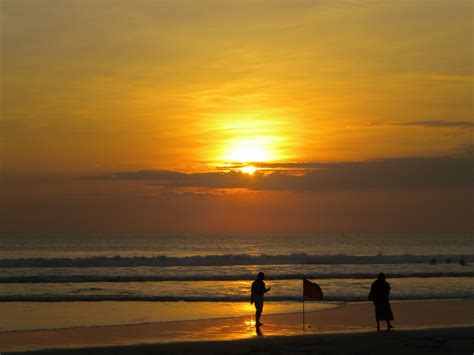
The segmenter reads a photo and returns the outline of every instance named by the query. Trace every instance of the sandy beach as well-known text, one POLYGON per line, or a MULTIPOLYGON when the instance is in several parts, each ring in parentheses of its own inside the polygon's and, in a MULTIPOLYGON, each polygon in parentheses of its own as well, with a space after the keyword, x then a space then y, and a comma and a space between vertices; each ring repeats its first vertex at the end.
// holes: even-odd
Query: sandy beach
POLYGON ((0 332, 0 350, 2 354, 10 352, 23 352, 33 350, 37 353, 106 354, 134 353, 139 354, 166 353, 272 353, 371 354, 380 353, 381 349, 387 354, 410 353, 439 353, 472 354, 474 343, 474 300, 433 300, 431 301, 393 301, 392 305, 395 316, 395 329, 390 332, 375 332, 373 316, 373 305, 368 302, 347 303, 339 307, 305 314, 306 327, 303 334, 301 313, 270 315, 264 316, 263 320, 265 324, 257 334, 251 314, 241 317, 188 321, 152 323, 126 326, 110 326, 28 331, 0 332))
POLYGON ((208 354, 322 354, 326 355, 337 354, 352 354, 356 355, 385 354, 391 355, 406 354, 471 354, 474 341, 474 328, 447 328, 442 329, 399 331, 388 333, 347 333, 294 336, 279 336, 268 338, 256 338, 231 341, 206 341, 194 342, 105 347, 80 349, 63 349, 28 352, 24 354, 67 354, 71 355, 100 354, 208 354))

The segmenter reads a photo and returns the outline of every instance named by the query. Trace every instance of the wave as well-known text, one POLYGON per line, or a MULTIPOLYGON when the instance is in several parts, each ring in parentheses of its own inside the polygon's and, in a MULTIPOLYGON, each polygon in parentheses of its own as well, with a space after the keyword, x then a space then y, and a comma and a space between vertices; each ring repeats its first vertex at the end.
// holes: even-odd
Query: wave
POLYGON ((462 258, 469 263, 474 262, 474 255, 386 255, 381 254, 365 256, 358 256, 341 254, 333 255, 309 255, 305 253, 298 254, 276 255, 259 254, 261 255, 237 254, 176 257, 163 255, 151 257, 137 256, 132 257, 120 256, 109 257, 103 256, 80 258, 34 258, 0 259, 0 268, 43 267, 125 267, 148 266, 220 266, 249 265, 322 264, 396 264, 427 263, 432 259, 444 262, 449 259, 455 263, 462 258))
MULTIPOLYGON (((122 295, 124 294, 117 295, 113 294, 101 295, 26 295, 22 294, 20 295, 0 295, 0 302, 71 302, 75 301, 88 302, 117 301, 142 301, 165 302, 248 302, 249 298, 245 296, 240 297, 236 296, 207 297, 203 296, 185 296, 181 297, 169 296, 122 295)), ((392 300, 418 300, 441 299, 473 299, 472 295, 460 294, 432 295, 414 295, 406 294, 391 297, 392 300)), ((339 296, 325 296, 324 302, 337 302, 367 301, 367 296, 358 295, 346 296, 339 296)), ((301 296, 267 296, 265 302, 301 302, 301 296)))
MULTIPOLYGON (((0 277, 0 284, 11 283, 74 283, 97 282, 139 282, 186 281, 237 281, 254 280, 255 274, 237 274, 235 275, 180 275, 176 276, 142 275, 135 275, 131 276, 125 275, 52 275, 18 276, 0 277)), ((474 272, 413 272, 411 273, 391 273, 387 274, 391 279, 396 278, 428 278, 451 277, 474 277, 474 272)), ((305 273, 304 277, 311 279, 374 279, 374 273, 328 273, 324 274, 316 273, 305 273)), ((302 279, 303 274, 278 274, 266 278, 269 280, 295 280, 302 279)))

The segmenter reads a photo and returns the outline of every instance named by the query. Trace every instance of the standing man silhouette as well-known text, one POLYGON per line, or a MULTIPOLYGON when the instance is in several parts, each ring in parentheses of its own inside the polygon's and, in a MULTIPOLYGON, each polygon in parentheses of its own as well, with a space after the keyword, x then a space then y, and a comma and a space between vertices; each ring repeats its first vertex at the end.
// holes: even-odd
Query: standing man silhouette
POLYGON ((252 283, 251 290, 251 304, 255 304, 256 312, 256 326, 258 327, 264 324, 260 322, 260 318, 263 311, 264 301, 264 294, 271 290, 270 288, 266 288, 263 280, 264 278, 264 272, 259 272, 256 280, 252 283))

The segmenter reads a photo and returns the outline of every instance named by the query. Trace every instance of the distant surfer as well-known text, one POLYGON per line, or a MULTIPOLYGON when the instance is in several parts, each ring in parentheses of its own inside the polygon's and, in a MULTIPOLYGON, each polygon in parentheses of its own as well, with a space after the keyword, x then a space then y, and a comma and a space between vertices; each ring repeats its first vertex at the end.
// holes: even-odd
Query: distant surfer
POLYGON ((392 311, 390 306, 389 299, 390 290, 391 288, 388 282, 386 282, 384 273, 380 273, 377 279, 373 282, 368 298, 374 303, 375 309, 375 314, 377 325, 377 330, 380 331, 380 321, 386 321, 387 325, 387 331, 394 327, 390 322, 394 319, 392 311))
POLYGON ((252 283, 251 290, 251 304, 255 304, 256 314, 256 327, 263 325, 260 321, 260 318, 263 311, 264 301, 264 294, 271 290, 270 288, 266 288, 264 281, 264 272, 259 272, 256 280, 252 283))
POLYGON ((466 264, 465 260, 463 258, 462 257, 459 262, 459 263, 461 266, 465 266, 466 264))

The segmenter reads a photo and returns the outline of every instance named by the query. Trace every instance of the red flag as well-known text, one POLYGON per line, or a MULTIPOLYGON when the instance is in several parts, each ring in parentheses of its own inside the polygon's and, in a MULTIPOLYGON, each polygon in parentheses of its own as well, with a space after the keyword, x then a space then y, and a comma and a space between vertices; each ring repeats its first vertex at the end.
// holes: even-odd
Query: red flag
POLYGON ((322 300, 323 298, 323 294, 322 290, 319 285, 304 278, 303 279, 303 296, 309 298, 318 300, 322 300))

